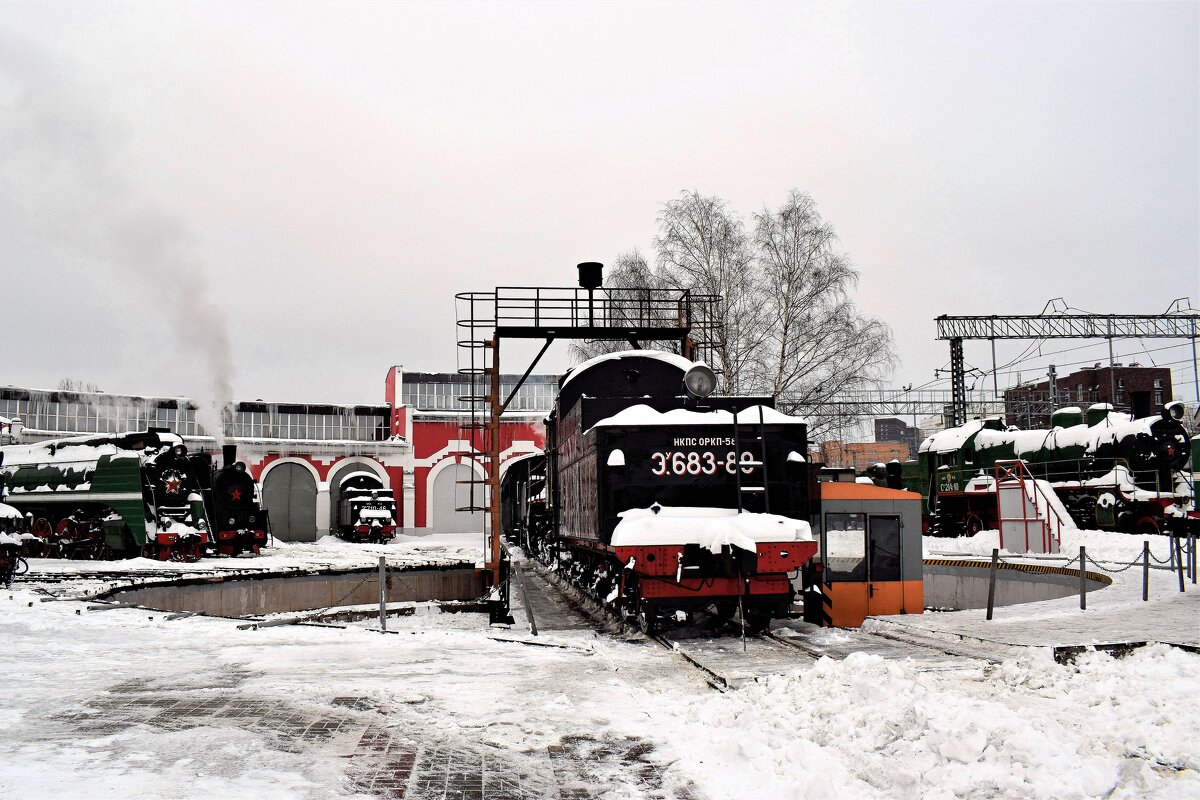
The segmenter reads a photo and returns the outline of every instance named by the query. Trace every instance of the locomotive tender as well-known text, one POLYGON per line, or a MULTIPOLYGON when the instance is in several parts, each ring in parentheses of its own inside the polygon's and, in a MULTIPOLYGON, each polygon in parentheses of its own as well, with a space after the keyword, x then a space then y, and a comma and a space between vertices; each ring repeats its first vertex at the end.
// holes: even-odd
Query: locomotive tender
POLYGON ((1174 402, 1164 405, 1157 416, 1134 419, 1104 403, 1092 405, 1085 414, 1079 407, 1062 408, 1053 413, 1049 430, 1023 430, 1005 426, 999 418, 978 419, 931 436, 922 443, 917 459, 903 464, 903 484, 924 496, 931 532, 936 535, 973 534, 984 528, 996 528, 995 466, 997 462, 1021 460, 1032 478, 1047 482, 1080 528, 1157 533, 1171 520, 1195 515, 1194 487, 1188 469, 1190 442, 1182 421, 1184 404, 1174 402))
POLYGON ((742 619, 750 629, 764 630, 773 618, 788 613, 793 594, 789 573, 796 573, 818 550, 808 522, 816 512, 815 475, 808 469, 806 423, 773 409, 770 397, 714 396, 715 377, 709 368, 670 353, 636 350, 601 356, 573 368, 563 379, 548 423, 545 457, 530 457, 510 466, 501 484, 501 505, 505 536, 520 543, 608 607, 650 631, 667 618, 684 619, 703 609, 729 620, 740 607, 742 619))

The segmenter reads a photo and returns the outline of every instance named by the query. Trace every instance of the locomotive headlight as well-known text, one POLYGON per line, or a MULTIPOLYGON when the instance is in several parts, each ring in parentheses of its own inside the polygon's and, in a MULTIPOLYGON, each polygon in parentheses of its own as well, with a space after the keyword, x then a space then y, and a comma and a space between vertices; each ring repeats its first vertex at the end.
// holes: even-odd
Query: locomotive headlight
POLYGON ((1167 404, 1163 407, 1163 415, 1164 419, 1170 418, 1176 420, 1182 420, 1185 410, 1183 403, 1178 401, 1174 401, 1167 404))
POLYGON ((685 373, 684 384, 688 393, 697 398, 704 398, 712 394, 716 387, 716 375, 708 366, 701 364, 696 364, 685 373))
POLYGON ((177 444, 172 448, 172 452, 175 457, 180 458, 184 457, 186 455, 187 451, 185 446, 181 444, 177 444))

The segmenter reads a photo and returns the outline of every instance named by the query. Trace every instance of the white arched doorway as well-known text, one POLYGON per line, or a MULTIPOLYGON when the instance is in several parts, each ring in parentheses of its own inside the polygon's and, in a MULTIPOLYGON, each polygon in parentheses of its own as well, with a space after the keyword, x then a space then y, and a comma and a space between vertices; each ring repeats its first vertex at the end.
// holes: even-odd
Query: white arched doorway
POLYGON ((486 488, 482 482, 486 476, 482 467, 472 460, 466 459, 457 464, 454 459, 447 459, 435 467, 428 476, 429 485, 427 493, 426 526, 436 532, 483 532, 485 515, 482 511, 459 510, 472 505, 479 507, 486 505, 486 488), (468 481, 481 481, 472 486, 468 481))

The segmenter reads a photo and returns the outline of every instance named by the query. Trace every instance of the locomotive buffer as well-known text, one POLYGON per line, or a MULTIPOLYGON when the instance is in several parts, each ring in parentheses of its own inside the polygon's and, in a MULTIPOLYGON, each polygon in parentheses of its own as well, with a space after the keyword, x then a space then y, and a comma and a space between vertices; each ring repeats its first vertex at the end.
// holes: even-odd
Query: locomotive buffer
POLYGON ((596 262, 578 263, 578 287, 497 287, 489 292, 464 292, 456 295, 459 364, 458 373, 464 376, 468 392, 458 398, 470 411, 460 422, 460 439, 486 459, 486 480, 463 480, 470 488, 468 503, 455 510, 486 513, 486 569, 488 576, 490 614, 493 622, 510 622, 507 558, 501 547, 500 480, 501 416, 556 339, 629 342, 636 350, 649 342, 675 342, 678 353, 689 360, 705 360, 720 325, 716 312, 717 296, 672 289, 630 288, 602 288, 603 264, 596 262), (539 339, 545 342, 507 397, 501 397, 500 343, 504 339, 539 339))

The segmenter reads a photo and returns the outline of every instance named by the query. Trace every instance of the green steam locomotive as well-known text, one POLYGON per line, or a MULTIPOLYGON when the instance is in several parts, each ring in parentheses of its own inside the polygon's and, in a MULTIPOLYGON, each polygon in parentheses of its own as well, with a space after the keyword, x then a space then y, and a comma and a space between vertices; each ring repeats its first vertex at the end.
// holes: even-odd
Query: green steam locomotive
POLYGON ((160 560, 198 560, 210 538, 210 526, 203 495, 206 478, 177 435, 154 429, 117 435, 84 436, 0 448, 0 477, 3 481, 4 501, 26 516, 25 549, 28 555, 87 559, 146 556, 160 560))
POLYGON ((925 439, 915 460, 892 466, 883 479, 923 495, 929 534, 945 536, 969 535, 997 526, 996 495, 996 463, 1020 461, 1031 479, 1047 482, 1079 528, 1156 533, 1166 528, 1168 520, 1196 517, 1194 479, 1188 467, 1195 446, 1182 423, 1184 404, 1173 401, 1163 406, 1158 416, 1135 419, 1104 404, 1095 404, 1085 411, 1075 406, 1053 412, 1050 429, 1022 430, 1004 424, 1000 418, 977 419, 925 439))

